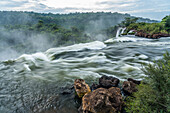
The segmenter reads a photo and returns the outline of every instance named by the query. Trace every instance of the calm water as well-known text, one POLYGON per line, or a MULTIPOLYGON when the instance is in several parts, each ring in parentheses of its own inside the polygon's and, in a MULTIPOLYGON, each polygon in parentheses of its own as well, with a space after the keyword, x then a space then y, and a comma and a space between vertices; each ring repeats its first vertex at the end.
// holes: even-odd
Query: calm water
POLYGON ((170 37, 152 40, 153 39, 140 38, 132 36, 128 36, 124 37, 121 37, 110 39, 104 42, 97 41, 89 43, 82 44, 78 44, 70 46, 57 48, 51 48, 45 52, 41 52, 29 55, 25 54, 14 60, 2 61, 0 63, 0 113, 30 113, 34 112, 51 113, 77 113, 77 101, 74 100, 74 94, 73 83, 76 78, 81 78, 86 80, 86 82, 90 84, 97 81, 97 79, 103 75, 113 76, 118 78, 123 81, 130 77, 136 79, 141 79, 146 75, 141 71, 142 65, 150 63, 154 60, 160 59, 165 51, 170 51, 170 37))

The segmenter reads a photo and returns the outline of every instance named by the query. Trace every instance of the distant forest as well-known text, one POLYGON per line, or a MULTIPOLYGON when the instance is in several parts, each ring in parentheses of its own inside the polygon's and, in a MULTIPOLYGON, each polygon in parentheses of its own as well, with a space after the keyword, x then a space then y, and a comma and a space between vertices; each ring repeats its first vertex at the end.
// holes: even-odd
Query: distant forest
MULTIPOLYGON (((61 14, 57 14, 47 13, 49 14, 41 13, 30 12, 4 11, 0 11, 0 52, 6 54, 6 51, 10 51, 16 53, 30 53, 40 51, 44 51, 52 47, 64 46, 79 43, 83 43, 92 41, 96 40, 103 41, 116 35, 116 31, 120 23, 127 18, 137 18, 128 14, 123 14, 115 12, 116 13, 106 12, 108 13, 103 12, 99 12, 95 13, 91 12, 87 13, 79 13, 61 14)), ((145 18, 138 18, 138 22, 155 23, 159 21, 152 20, 145 18)))

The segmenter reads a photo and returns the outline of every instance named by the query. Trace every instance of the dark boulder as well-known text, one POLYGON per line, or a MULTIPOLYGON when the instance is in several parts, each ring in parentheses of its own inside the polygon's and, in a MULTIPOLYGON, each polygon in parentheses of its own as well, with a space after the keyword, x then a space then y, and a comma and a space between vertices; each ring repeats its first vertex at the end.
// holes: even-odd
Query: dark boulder
POLYGON ((136 89, 137 84, 133 83, 135 82, 129 81, 124 81, 122 87, 122 91, 123 89, 124 94, 129 95, 133 94, 132 93, 137 91, 137 87, 136 89))
POLYGON ((102 87, 98 84, 93 83, 90 88, 92 91, 97 89, 98 88, 102 87))
POLYGON ((129 81, 133 81, 132 82, 139 85, 141 82, 142 81, 135 80, 131 78, 126 79, 129 81))
POLYGON ((108 89, 103 88, 99 88, 90 93, 85 94, 82 99, 82 105, 79 109, 79 112, 84 113, 112 113, 121 112, 123 104, 123 100, 120 89, 115 87, 112 87, 108 89))
POLYGON ((122 97, 120 88, 112 87, 108 89, 109 99, 112 105, 116 110, 118 112, 120 112, 121 111, 124 104, 123 99, 122 97))
POLYGON ((104 76, 106 75, 102 76, 103 77, 99 78, 99 85, 104 88, 117 87, 120 81, 118 80, 120 79, 110 76, 104 76))

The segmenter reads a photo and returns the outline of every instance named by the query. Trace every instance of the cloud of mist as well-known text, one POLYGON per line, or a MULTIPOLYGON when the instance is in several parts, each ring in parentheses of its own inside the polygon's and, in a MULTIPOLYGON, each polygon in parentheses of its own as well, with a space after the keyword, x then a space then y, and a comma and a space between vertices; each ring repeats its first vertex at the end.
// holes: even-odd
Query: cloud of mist
POLYGON ((48 36, 44 34, 32 33, 26 32, 19 30, 14 30, 8 31, 3 28, 0 28, 0 60, 3 60, 14 59, 25 53, 32 53, 42 51, 42 52, 45 51, 53 46, 51 42, 48 40, 48 36))
POLYGON ((108 39, 109 38, 105 33, 104 35, 104 30, 109 29, 107 28, 112 27, 118 24, 119 22, 120 24, 123 19, 124 21, 124 17, 119 16, 119 18, 116 14, 114 19, 110 17, 110 19, 107 15, 107 17, 104 16, 100 16, 97 20, 88 21, 90 22, 86 25, 84 32, 86 34, 90 36, 90 38, 91 36, 93 40, 104 41, 108 39))

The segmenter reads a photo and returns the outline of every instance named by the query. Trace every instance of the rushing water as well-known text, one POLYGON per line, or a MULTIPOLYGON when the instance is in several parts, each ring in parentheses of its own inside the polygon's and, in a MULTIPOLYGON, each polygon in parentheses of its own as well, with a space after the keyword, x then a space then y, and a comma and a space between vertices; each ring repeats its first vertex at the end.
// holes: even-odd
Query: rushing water
POLYGON ((118 78, 122 81, 130 77, 136 79, 142 79, 145 75, 141 70, 143 64, 153 63, 150 61, 160 59, 165 51, 170 51, 170 37, 166 38, 162 38, 153 40, 151 39, 141 38, 133 36, 127 36, 125 37, 120 37, 108 40, 104 42, 97 41, 89 43, 82 44, 78 44, 70 46, 57 48, 51 48, 45 52, 41 52, 29 55, 23 55, 16 59, 15 60, 1 61, 0 66, 0 113, 30 113, 34 112, 51 113, 77 113, 77 101, 74 100, 73 83, 76 78, 80 78, 85 79, 87 83, 91 84, 92 82, 96 82, 97 78, 101 77, 103 75, 113 76, 118 78))

